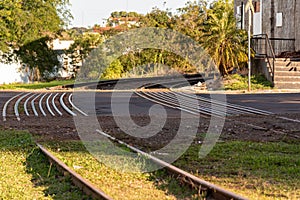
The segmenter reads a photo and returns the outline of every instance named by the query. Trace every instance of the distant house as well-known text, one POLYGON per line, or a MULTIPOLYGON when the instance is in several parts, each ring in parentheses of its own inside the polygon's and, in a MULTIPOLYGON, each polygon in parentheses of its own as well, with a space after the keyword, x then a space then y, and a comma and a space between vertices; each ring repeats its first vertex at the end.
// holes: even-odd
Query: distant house
POLYGON ((28 77, 29 73, 24 70, 20 70, 21 66, 22 65, 18 62, 10 63, 11 64, 1 63, 0 61, 0 84, 19 83, 28 83, 29 81, 28 77))
POLYGON ((139 18, 137 17, 110 17, 108 20, 109 23, 111 23, 110 26, 115 27, 122 25, 124 25, 130 28, 130 27, 135 26, 139 26, 139 18))
MULTIPOLYGON (((3 63, 0 62, 0 84, 19 83, 28 83, 30 74, 27 68, 22 67, 22 63, 18 62, 14 62, 9 64, 3 63)), ((74 41, 67 40, 63 40, 55 39, 51 45, 54 50, 58 51, 59 55, 59 60, 61 64, 62 68, 59 67, 57 74, 53 74, 53 76, 66 77, 71 77, 73 72, 67 69, 71 69, 71 63, 70 65, 71 60, 66 54, 65 56, 64 50, 68 49, 74 42, 74 41)))
POLYGON ((110 30, 120 31, 120 32, 125 30, 129 28, 135 27, 139 27, 140 25, 140 19, 137 17, 109 17, 107 21, 107 26, 105 27, 95 26, 93 27, 93 31, 99 33, 103 33, 110 30))
MULTIPOLYGON (((267 35, 270 40, 273 47, 274 51, 277 56, 285 52, 291 52, 300 51, 300 27, 298 26, 300 23, 300 0, 253 0, 254 12, 252 19, 252 26, 251 30, 254 36, 254 38, 262 34, 267 35)), ((243 29, 248 30, 248 13, 245 9, 248 0, 235 0, 234 2, 235 12, 237 20, 237 26, 243 29)))
POLYGON ((52 48, 58 52, 58 59, 60 63, 61 67, 59 67, 58 73, 53 76, 68 77, 72 77, 74 73, 72 69, 73 67, 71 64, 71 58, 67 55, 65 54, 65 50, 69 49, 70 47, 74 42, 73 40, 66 40, 55 39, 52 43, 52 48))

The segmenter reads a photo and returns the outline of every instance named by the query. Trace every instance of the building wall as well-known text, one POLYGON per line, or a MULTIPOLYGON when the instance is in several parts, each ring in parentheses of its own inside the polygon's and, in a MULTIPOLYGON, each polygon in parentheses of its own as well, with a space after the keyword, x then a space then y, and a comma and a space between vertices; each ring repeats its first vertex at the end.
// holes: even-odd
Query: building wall
POLYGON ((20 83, 27 83, 29 82, 28 77, 28 73, 21 71, 20 70, 20 63, 6 64, 0 62, 0 84, 20 83))
POLYGON ((300 51, 300 0, 296 0, 295 11, 295 49, 296 51, 300 51))
POLYGON ((263 1, 263 32, 268 34, 270 38, 294 38, 295 36, 295 0, 270 0, 266 1, 263 1), (280 15, 281 12, 282 14, 282 26, 278 26, 279 21, 276 17, 280 15))
MULTIPOLYGON (((0 84, 21 83, 29 83, 29 72, 25 70, 21 70, 21 64, 16 62, 17 63, 7 64, 0 62, 0 84)), ((57 39, 53 41, 52 48, 55 50, 62 50, 67 49, 75 42, 73 41, 62 41, 57 39)), ((50 74, 54 77, 58 76, 61 77, 71 77, 74 73, 60 68, 56 74, 50 74)), ((59 60, 62 65, 64 65, 64 59, 67 59, 67 65, 69 66, 64 66, 68 69, 71 67, 69 67, 71 60, 67 55, 63 54, 59 56, 59 60)))
MULTIPOLYGON (((300 51, 300 0, 263 0, 261 5, 262 17, 262 33, 266 33, 271 38, 276 38, 295 39, 295 41, 287 40, 275 40, 271 42, 276 52, 289 51, 300 51), (282 13, 282 23, 278 23, 280 22, 280 13, 282 13)), ((235 13, 237 13, 237 8, 243 1, 245 6, 248 0, 235 0, 235 13)), ((248 12, 245 11, 245 29, 248 30, 248 12)), ((258 0, 253 0, 253 2, 258 2, 258 0)))

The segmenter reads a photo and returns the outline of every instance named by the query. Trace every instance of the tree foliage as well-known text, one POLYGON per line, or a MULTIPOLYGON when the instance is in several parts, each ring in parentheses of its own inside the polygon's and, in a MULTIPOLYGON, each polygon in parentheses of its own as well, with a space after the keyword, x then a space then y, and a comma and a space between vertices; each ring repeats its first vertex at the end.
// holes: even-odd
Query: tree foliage
POLYGON ((67 25, 71 16, 67 7, 69 0, 1 0, 0 3, 0 57, 2 62, 9 62, 17 60, 21 61, 26 67, 30 71, 32 79, 39 79, 40 75, 43 76, 46 71, 51 72, 58 63, 57 53, 50 48, 50 43, 60 29, 67 25))
POLYGON ((179 15, 175 16, 175 22, 174 29, 186 35, 191 37, 198 42, 203 41, 203 37, 204 27, 203 25, 207 17, 207 2, 202 0, 203 1, 193 2, 188 2, 185 7, 181 8, 178 9, 179 13, 179 15))
POLYGON ((172 28, 173 20, 171 13, 166 10, 161 10, 157 8, 153 8, 153 10, 149 13, 142 17, 141 18, 140 23, 141 21, 141 27, 151 27, 168 28, 172 28))
POLYGON ((207 13, 208 18, 205 23, 205 32, 203 36, 204 40, 203 44, 211 56, 214 60, 220 71, 222 75, 227 75, 233 68, 241 66, 239 64, 247 61, 246 37, 246 33, 242 30, 237 29, 236 24, 236 20, 234 16, 233 1, 231 0, 218 0, 213 3, 207 13))
MULTIPOLYGON (((235 68, 240 68, 244 66, 247 60, 247 36, 245 31, 237 29, 236 24, 236 20, 234 16, 233 0, 217 0, 209 5, 206 0, 199 0, 201 1, 188 2, 185 7, 178 9, 177 15, 172 15, 168 9, 162 10, 155 8, 149 13, 141 17, 140 21, 141 27, 155 27, 172 29, 190 37, 201 45, 206 50, 213 60, 221 73, 224 76, 231 72, 235 68)), ((185 73, 194 71, 185 58, 179 58, 176 55, 168 54, 162 50, 145 50, 138 53, 139 57, 137 60, 137 54, 129 53, 122 57, 121 61, 122 69, 124 73, 128 70, 129 66, 143 65, 146 61, 150 63, 157 62, 158 64, 167 64, 174 67, 179 71, 185 73)))
POLYGON ((65 53, 72 59, 71 64, 73 67, 73 69, 68 69, 76 74, 85 58, 88 57, 91 51, 96 48, 104 41, 104 36, 100 35, 101 34, 89 33, 84 33, 86 34, 81 34, 73 35, 73 38, 74 42, 70 47, 65 53))
POLYGON ((53 50, 49 44, 49 41, 51 41, 48 37, 44 37, 44 38, 39 39, 22 46, 17 50, 15 52, 16 54, 23 63, 23 68, 29 72, 30 72, 29 80, 32 81, 36 80, 40 80, 42 77, 47 78, 47 76, 51 73, 56 71, 59 66, 58 55, 57 57, 57 52, 53 50))
POLYGON ((40 0, 2 0, 0 3, 0 51, 4 52, 8 52, 11 48, 15 49, 34 41, 56 32, 64 25, 70 17, 68 10, 66 7, 68 4, 68 0, 46 0, 48 1, 40 0))

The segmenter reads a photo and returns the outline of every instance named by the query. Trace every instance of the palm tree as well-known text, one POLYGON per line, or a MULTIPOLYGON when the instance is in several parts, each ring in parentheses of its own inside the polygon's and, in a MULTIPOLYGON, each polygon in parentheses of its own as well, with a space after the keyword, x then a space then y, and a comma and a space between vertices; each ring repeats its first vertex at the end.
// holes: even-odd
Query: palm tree
POLYGON ((236 20, 234 16, 233 1, 231 0, 219 0, 212 4, 211 9, 208 10, 208 18, 206 24, 206 32, 203 37, 204 39, 203 44, 205 48, 209 53, 219 69, 222 76, 226 75, 235 68, 240 68, 242 63, 247 62, 247 36, 245 31, 239 30, 236 26, 236 20))

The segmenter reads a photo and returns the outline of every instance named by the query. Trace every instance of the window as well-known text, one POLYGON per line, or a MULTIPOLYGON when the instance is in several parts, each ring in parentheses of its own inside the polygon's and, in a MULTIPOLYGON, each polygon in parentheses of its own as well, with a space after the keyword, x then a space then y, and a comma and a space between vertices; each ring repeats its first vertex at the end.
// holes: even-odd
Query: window
POLYGON ((255 13, 260 12, 260 2, 254 2, 254 11, 255 13))
POLYGON ((283 17, 282 13, 277 13, 276 16, 276 25, 277 27, 281 27, 282 25, 282 20, 283 22, 282 17, 283 19, 282 15, 283 17))

